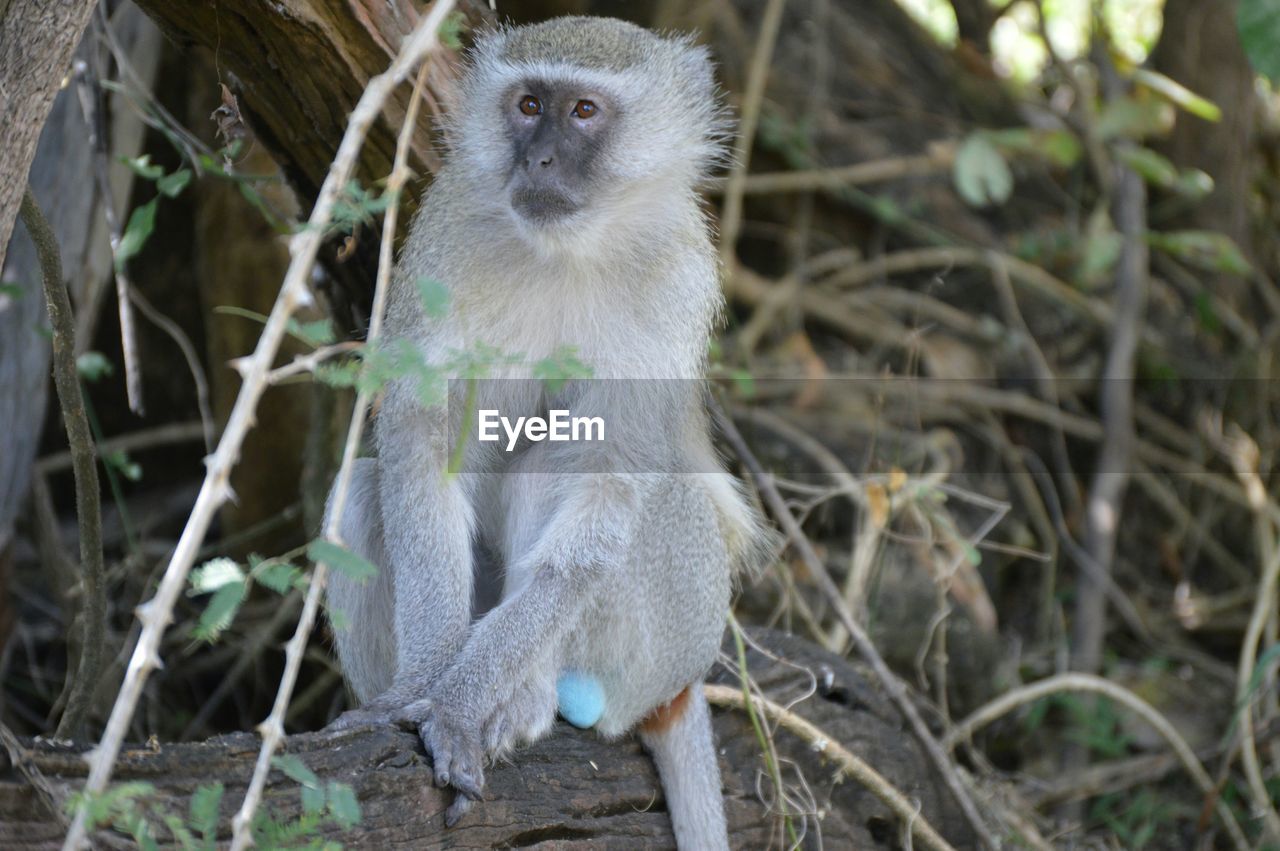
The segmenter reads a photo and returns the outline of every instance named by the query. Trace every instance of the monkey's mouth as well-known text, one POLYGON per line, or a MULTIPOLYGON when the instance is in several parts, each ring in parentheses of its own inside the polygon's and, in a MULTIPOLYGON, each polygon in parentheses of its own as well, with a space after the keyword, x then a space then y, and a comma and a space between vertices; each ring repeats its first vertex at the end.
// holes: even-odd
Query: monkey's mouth
POLYGON ((549 223, 568 217, 580 209, 580 205, 569 196, 553 189, 533 187, 522 187, 515 190, 512 195, 512 208, 523 217, 534 222, 549 223))

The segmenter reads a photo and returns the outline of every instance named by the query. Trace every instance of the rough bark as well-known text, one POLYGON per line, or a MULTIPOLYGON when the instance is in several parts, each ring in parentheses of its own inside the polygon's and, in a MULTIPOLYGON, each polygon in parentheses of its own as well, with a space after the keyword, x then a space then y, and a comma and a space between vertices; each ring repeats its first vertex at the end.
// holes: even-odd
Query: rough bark
MULTIPOLYGON (((447 833, 442 818, 450 796, 431 786, 429 765, 414 734, 385 728, 357 730, 333 738, 314 732, 291 736, 287 748, 323 779, 351 784, 364 811, 361 824, 347 833, 328 827, 327 834, 352 848, 427 847, 522 847, 545 842, 560 848, 672 847, 669 819, 652 764, 634 740, 606 742, 560 723, 551 737, 516 754, 512 763, 491 767, 485 800, 447 833)), ((862 669, 792 636, 762 631, 755 636, 774 654, 804 667, 774 662, 753 650, 748 657, 753 674, 769 696, 785 704, 811 690, 810 670, 817 678, 817 693, 797 705, 796 710, 877 768, 906 795, 921 802, 923 815, 959 848, 972 842, 948 795, 929 773, 927 761, 883 694, 869 682, 862 669)), ((174 813, 186 814, 192 790, 213 780, 226 784, 219 838, 223 838, 252 769, 258 738, 244 732, 196 744, 140 746, 124 751, 115 780, 142 780, 155 785, 158 801, 174 813)), ((825 847, 871 849, 897 847, 898 827, 889 811, 865 789, 850 781, 835 781, 831 767, 820 762, 810 744, 781 731, 774 740, 790 786, 797 782, 791 764, 801 771, 823 820, 808 819, 809 848, 819 830, 825 847)), ((768 847, 773 821, 755 790, 769 787, 756 737, 746 716, 736 710, 714 711, 733 847, 750 849, 768 847)), ((0 774, 0 846, 11 849, 55 848, 63 832, 59 822, 40 801, 36 790, 11 765, 0 774)), ((40 769, 57 799, 79 787, 86 772, 80 749, 24 742, 29 766, 40 769)), ((299 785, 274 771, 266 801, 276 819, 296 817, 300 811, 299 785)))
POLYGON ((95 4, 94 0, 10 0, 0 6, 0 127, 0 267, 3 261, 42 128, 51 109, 61 81, 68 74, 71 59, 95 4))

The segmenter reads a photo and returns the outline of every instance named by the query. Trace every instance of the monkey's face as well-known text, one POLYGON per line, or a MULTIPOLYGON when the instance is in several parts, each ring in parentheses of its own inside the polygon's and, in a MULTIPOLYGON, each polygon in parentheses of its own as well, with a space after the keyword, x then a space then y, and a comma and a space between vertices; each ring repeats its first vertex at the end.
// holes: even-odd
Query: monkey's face
POLYGON ((520 81, 508 89, 504 113, 511 145, 508 187, 512 209, 523 219, 536 224, 556 224, 583 210, 592 194, 589 190, 603 177, 604 155, 620 119, 619 101, 599 89, 587 89, 566 81, 555 82, 533 78, 520 81))

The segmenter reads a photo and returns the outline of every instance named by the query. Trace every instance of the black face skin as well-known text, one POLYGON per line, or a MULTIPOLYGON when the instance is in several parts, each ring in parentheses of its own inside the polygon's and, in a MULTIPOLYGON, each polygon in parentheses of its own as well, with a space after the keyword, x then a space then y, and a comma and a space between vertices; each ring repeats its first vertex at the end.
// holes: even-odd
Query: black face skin
POLYGON ((599 170, 600 155, 617 119, 609 99, 601 93, 586 91, 560 83, 554 84, 536 80, 528 80, 510 90, 504 108, 513 141, 513 152, 510 181, 512 207, 523 218, 541 224, 550 224, 577 213, 585 203, 587 185, 599 170))

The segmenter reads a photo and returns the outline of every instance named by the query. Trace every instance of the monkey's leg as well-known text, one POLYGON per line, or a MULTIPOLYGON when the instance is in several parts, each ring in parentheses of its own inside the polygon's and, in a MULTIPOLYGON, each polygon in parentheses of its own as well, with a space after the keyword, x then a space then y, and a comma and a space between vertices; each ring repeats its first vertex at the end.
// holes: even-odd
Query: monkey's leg
MULTIPOLYGON (((327 606, 331 613, 340 615, 347 623, 333 630, 338 659, 347 682, 357 699, 363 704, 391 685, 395 662, 395 638, 390 627, 394 608, 393 582, 385 551, 379 502, 377 469, 375 459, 363 458, 355 461, 343 516, 339 524, 339 532, 348 549, 378 567, 377 575, 363 583, 337 571, 330 572, 327 587, 327 606)), ((329 522, 332 505, 332 493, 326 509, 325 526, 329 522)), ((352 723, 366 720, 353 715, 345 720, 352 723)))
POLYGON ((672 701, 655 711, 639 728, 640 739, 651 754, 657 767, 672 820, 678 848, 696 851, 714 851, 728 848, 726 819, 724 813, 720 773, 716 755, 709 709, 700 683, 695 683, 684 690, 672 701))

